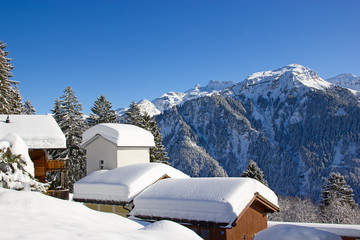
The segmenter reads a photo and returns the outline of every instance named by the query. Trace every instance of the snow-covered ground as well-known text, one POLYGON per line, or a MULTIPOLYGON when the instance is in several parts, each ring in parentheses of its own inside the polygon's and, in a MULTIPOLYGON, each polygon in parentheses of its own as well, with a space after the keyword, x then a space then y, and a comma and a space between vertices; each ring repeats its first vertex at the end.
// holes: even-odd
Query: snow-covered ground
POLYGON ((57 199, 42 194, 37 192, 11 190, 0 188, 0 237, 2 240, 7 239, 50 239, 54 240, 59 239, 112 239, 123 240, 146 239, 202 239, 191 230, 176 223, 168 221, 162 221, 148 225, 146 227, 136 222, 111 213, 105 213, 92 210, 79 203, 57 199))

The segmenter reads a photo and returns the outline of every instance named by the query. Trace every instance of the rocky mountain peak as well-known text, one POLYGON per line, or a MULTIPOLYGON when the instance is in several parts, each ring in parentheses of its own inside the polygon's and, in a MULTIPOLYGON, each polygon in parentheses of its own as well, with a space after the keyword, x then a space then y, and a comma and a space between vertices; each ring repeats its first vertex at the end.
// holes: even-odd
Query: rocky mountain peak
POLYGON ((291 64, 284 67, 278 69, 267 71, 258 72, 251 75, 242 82, 238 84, 232 88, 232 93, 237 94, 240 92, 250 97, 253 95, 266 95, 273 98, 277 98, 282 94, 292 92, 294 91, 299 92, 306 92, 310 90, 320 90, 324 91, 332 86, 332 84, 324 80, 318 76, 316 72, 308 68, 298 64, 291 64))
POLYGON ((336 76, 332 78, 327 79, 327 81, 339 86, 346 88, 349 88, 358 91, 360 91, 360 76, 357 76, 351 73, 345 73, 336 76))

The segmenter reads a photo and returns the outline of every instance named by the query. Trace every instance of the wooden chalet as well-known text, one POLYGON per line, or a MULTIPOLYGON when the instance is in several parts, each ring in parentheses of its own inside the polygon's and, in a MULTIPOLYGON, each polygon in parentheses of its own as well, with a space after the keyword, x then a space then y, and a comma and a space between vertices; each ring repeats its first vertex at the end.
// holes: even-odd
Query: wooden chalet
MULTIPOLYGON (((10 133, 13 133, 21 137, 26 144, 29 150, 29 155, 34 164, 35 178, 44 183, 46 182, 46 173, 53 171, 61 171, 62 181, 62 187, 65 188, 65 179, 67 176, 67 161, 64 159, 47 159, 47 150, 64 149, 66 148, 66 140, 64 135, 57 123, 51 115, 0 115, 0 139, 10 133)), ((58 196, 58 192, 53 194, 58 196)))
POLYGON ((140 194, 134 200, 134 209, 130 212, 130 216, 147 221, 170 220, 181 224, 193 230, 205 240, 233 240, 237 239, 252 240, 256 233, 267 228, 267 214, 273 212, 279 211, 276 195, 269 189, 256 180, 245 178, 193 178, 189 179, 166 179, 153 185, 146 191, 140 194))

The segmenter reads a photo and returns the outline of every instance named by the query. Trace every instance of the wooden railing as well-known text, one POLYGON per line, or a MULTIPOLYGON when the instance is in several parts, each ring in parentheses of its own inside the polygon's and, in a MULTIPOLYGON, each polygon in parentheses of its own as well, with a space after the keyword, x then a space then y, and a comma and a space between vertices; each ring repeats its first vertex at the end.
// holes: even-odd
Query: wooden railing
POLYGON ((67 167, 67 160, 65 159, 56 159, 54 160, 47 160, 46 163, 46 170, 49 171, 54 171, 64 169, 68 168, 67 167))

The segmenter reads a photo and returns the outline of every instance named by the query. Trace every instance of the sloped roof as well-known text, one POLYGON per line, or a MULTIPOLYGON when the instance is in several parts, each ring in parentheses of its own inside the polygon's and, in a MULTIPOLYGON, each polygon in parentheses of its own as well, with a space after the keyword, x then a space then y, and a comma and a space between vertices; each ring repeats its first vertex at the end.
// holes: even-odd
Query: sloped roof
POLYGON ((281 225, 287 225, 287 226, 291 225, 295 226, 308 227, 315 228, 320 230, 325 231, 339 235, 343 237, 354 238, 360 238, 360 225, 344 224, 338 224, 318 223, 308 223, 288 222, 284 222, 268 221, 268 226, 271 227, 281 225))
POLYGON ((93 202, 103 202, 110 201, 119 203, 124 202, 129 202, 138 194, 150 185, 165 176, 173 178, 189 178, 189 176, 174 168, 168 165, 160 163, 144 163, 138 164, 129 165, 110 170, 101 170, 94 172, 75 183, 74 188, 74 200, 93 202))
POLYGON ((148 131, 136 126, 127 124, 107 123, 101 123, 90 128, 83 133, 83 140, 80 146, 84 147, 98 136, 102 136, 102 137, 119 146, 142 146, 151 147, 155 146, 154 139, 153 135, 148 131))
POLYGON ((21 137, 26 144, 29 149, 51 149, 66 148, 66 141, 65 136, 55 120, 51 115, 0 115, 0 139, 11 133, 15 134, 21 137), (6 120, 8 116, 9 116, 10 122, 6 124, 6 120))
POLYGON ((258 195, 278 208, 278 199, 274 192, 258 181, 250 178, 191 178, 189 179, 165 179, 156 183, 148 188, 134 199, 135 208, 129 214, 133 216, 144 216, 154 218, 177 219, 218 223, 227 226, 231 225, 254 198, 258 195))

